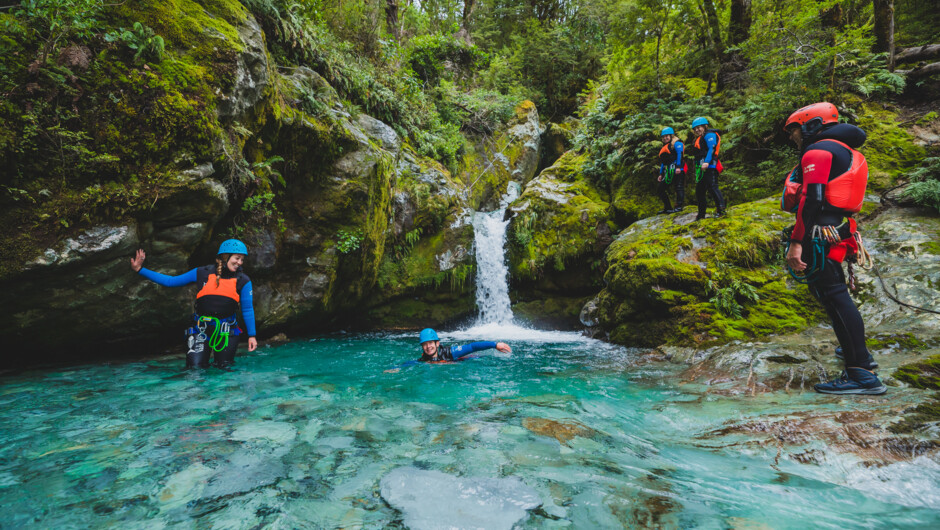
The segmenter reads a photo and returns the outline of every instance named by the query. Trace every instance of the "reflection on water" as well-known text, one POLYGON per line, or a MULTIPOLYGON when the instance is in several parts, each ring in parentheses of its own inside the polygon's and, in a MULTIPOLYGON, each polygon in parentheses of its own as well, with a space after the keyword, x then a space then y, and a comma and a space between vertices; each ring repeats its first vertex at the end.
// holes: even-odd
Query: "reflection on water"
POLYGON ((721 528, 754 526, 785 527, 923 526, 940 523, 940 465, 925 457, 874 468, 863 466, 856 457, 831 453, 822 441, 807 441, 807 449, 823 455, 810 465, 779 457, 776 444, 731 444, 710 435, 727 421, 766 412, 821 410, 838 402, 797 394, 750 400, 708 395, 671 384, 666 369, 634 366, 630 351, 567 334, 534 334, 518 328, 478 329, 443 336, 444 341, 505 340, 515 348, 512 355, 489 354, 458 364, 408 367, 393 375, 382 371, 419 354, 414 335, 325 338, 283 345, 240 356, 236 371, 183 372, 181 359, 21 374, 0 380, 0 504, 4 505, 0 526, 73 527, 116 525, 128 528, 180 524, 219 528, 278 527, 373 527, 453 516, 443 511, 393 506, 382 497, 382 478, 403 467, 402 481, 433 477, 438 489, 467 487, 484 498, 491 483, 529 503, 532 490, 542 505, 525 504, 521 524, 525 528, 652 526, 721 528))

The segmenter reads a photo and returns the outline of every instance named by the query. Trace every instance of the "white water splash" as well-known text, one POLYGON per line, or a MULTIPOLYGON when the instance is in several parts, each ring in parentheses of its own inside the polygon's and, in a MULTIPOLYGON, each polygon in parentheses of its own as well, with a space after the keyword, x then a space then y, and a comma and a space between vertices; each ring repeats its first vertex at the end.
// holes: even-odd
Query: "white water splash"
POLYGON ((477 270, 476 286, 477 303, 479 311, 478 325, 493 324, 510 325, 513 319, 508 290, 508 268, 505 257, 505 239, 508 220, 504 220, 506 208, 520 194, 520 184, 511 181, 498 209, 492 212, 476 212, 473 221, 475 239, 477 270))

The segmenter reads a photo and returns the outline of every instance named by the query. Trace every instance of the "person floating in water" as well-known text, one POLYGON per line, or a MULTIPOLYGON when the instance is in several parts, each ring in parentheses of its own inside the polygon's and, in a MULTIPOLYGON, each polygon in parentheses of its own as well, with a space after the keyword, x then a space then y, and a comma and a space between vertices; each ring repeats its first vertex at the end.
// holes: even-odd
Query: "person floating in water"
POLYGON ((140 275, 162 286, 175 287, 196 283, 201 287, 196 296, 194 320, 197 324, 186 331, 189 349, 185 366, 204 368, 209 366, 211 351, 215 351, 215 366, 226 368, 233 364, 240 331, 237 324, 236 312, 240 306, 247 331, 249 351, 255 351, 257 345, 251 281, 241 268, 247 253, 247 246, 239 240, 231 239, 220 244, 215 264, 196 268, 178 276, 167 276, 142 267, 147 254, 140 248, 131 260, 131 268, 140 275))
POLYGON ((452 362, 464 360, 471 354, 476 352, 494 348, 498 351, 505 353, 513 352, 508 344, 500 342, 481 341, 459 346, 441 346, 439 338, 435 330, 427 328, 420 332, 419 339, 422 349, 422 355, 419 359, 406 362, 393 369, 386 370, 387 374, 397 372, 400 368, 421 363, 437 363, 452 362))

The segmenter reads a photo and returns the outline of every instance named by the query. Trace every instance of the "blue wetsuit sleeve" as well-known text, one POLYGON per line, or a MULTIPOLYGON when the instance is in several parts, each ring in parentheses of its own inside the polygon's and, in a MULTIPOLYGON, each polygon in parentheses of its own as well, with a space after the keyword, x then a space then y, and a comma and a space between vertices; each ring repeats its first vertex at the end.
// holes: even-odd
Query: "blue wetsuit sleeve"
POLYGON ((197 282, 197 269, 193 269, 181 275, 175 276, 168 276, 142 267, 138 274, 157 284, 168 287, 177 287, 186 285, 197 282))
POLYGON ((703 157, 703 162, 707 163, 711 166, 714 152, 717 145, 717 136, 713 133, 708 133, 705 135, 706 147, 706 154, 704 158, 703 157))
POLYGON ((255 320, 253 307, 252 284, 249 280, 243 287, 240 293, 240 301, 243 317, 247 330, 248 337, 255 337, 256 333, 255 320))
POLYGON ((460 346, 451 347, 451 353, 454 360, 455 360, 478 351, 495 348, 497 343, 489 341, 483 341, 479 342, 476 342, 460 346))
POLYGON ((677 168, 682 168, 682 156, 684 148, 683 143, 680 141, 675 142, 676 160, 675 164, 677 168))

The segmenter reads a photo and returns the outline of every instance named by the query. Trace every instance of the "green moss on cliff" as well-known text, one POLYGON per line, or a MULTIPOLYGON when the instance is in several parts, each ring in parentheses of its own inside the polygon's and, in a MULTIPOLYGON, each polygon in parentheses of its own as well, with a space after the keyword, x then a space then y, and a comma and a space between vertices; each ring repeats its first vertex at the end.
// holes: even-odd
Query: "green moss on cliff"
POLYGON ((584 179, 581 170, 587 156, 569 151, 527 185, 525 192, 514 202, 512 209, 516 214, 509 228, 509 257, 513 278, 532 280, 541 277, 548 269, 560 272, 570 263, 593 259, 593 255, 599 258, 603 245, 599 246, 599 228, 607 228, 607 216, 608 204, 606 194, 584 179))
POLYGON ((868 161, 870 171, 869 188, 875 190, 882 190, 891 186, 898 177, 913 169, 926 155, 924 148, 915 144, 914 139, 900 124, 897 113, 873 103, 861 106, 858 125, 868 134, 868 140, 861 150, 868 161))
POLYGON ((608 249, 607 256, 610 266, 605 276, 607 286, 598 299, 598 315, 603 327, 611 331, 611 339, 625 344, 650 346, 661 344, 701 345, 756 338, 775 333, 798 331, 821 317, 822 313, 803 286, 792 286, 778 259, 779 231, 790 223, 789 216, 781 214, 775 198, 730 207, 730 217, 677 225, 675 216, 659 216, 631 225, 608 249))

